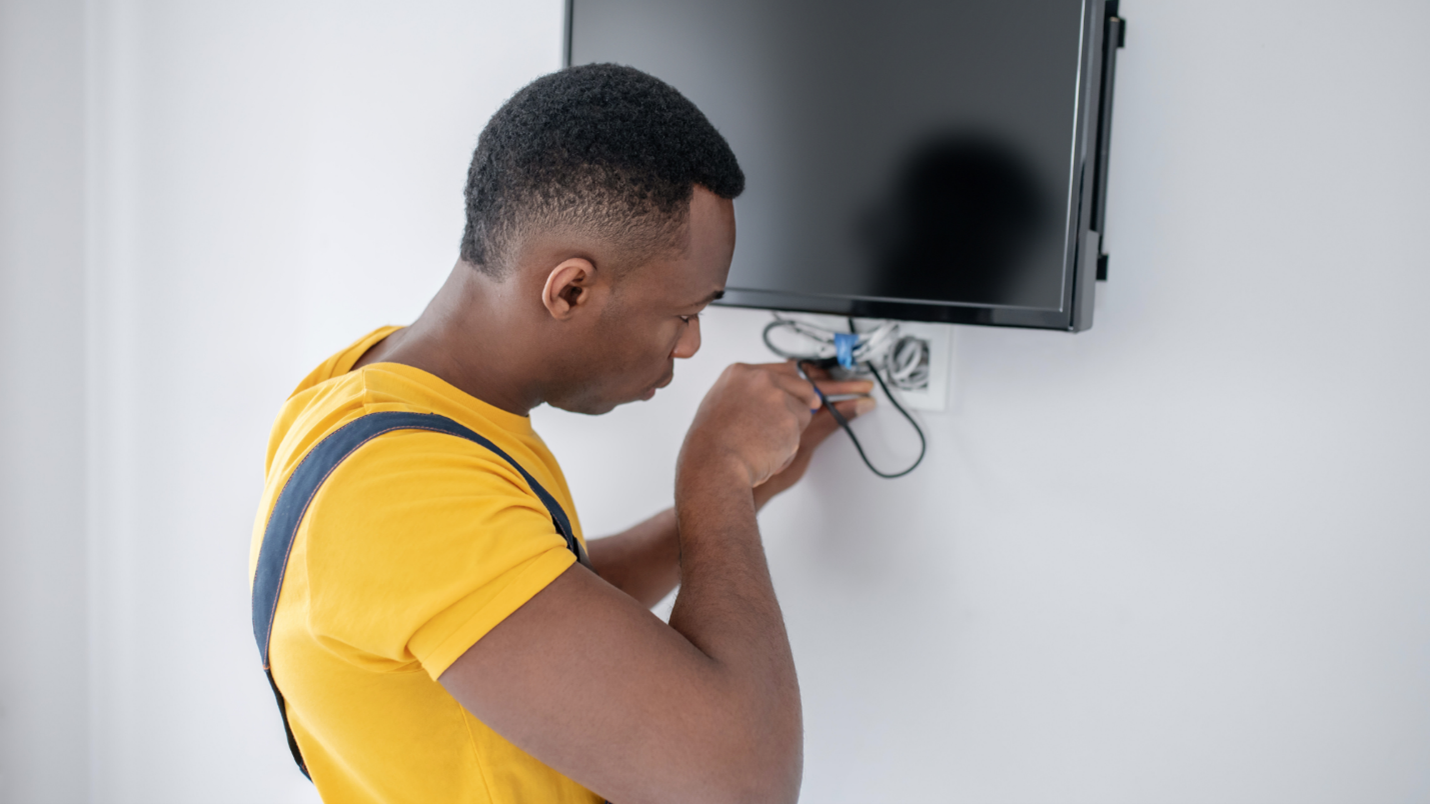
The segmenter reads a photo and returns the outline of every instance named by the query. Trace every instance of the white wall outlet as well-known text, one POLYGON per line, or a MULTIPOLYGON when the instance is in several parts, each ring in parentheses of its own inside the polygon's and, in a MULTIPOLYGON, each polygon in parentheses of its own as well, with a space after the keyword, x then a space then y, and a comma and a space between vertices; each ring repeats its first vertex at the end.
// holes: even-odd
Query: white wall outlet
POLYGON ((899 322, 899 333, 926 340, 928 347, 928 383, 921 389, 903 390, 891 389, 901 404, 910 409, 933 412, 946 411, 949 395, 952 354, 953 325, 919 322, 899 322))

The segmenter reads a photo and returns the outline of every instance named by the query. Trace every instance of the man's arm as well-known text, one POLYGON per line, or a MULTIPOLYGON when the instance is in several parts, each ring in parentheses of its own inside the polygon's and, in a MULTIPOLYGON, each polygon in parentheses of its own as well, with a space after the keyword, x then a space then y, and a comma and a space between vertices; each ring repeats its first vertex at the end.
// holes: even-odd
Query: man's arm
POLYGON ((646 608, 651 608, 673 590, 680 580, 679 553, 675 508, 669 508, 621 533, 587 542, 588 554, 593 568, 602 579, 629 595, 646 608))
MULTIPOLYGON (((670 593, 680 581, 680 552, 675 508, 667 509, 623 532, 590 541, 587 546, 592 566, 601 578, 634 598, 649 609, 670 593)), ((795 459, 786 469, 752 490, 757 513, 774 496, 793 485, 802 477, 816 448, 839 427, 828 409, 820 409, 802 433, 795 459)), ((865 397, 834 403, 846 420, 851 420, 873 408, 875 400, 865 397)), ((872 381, 854 382, 852 393, 867 394, 872 388, 872 381)))
MULTIPOLYGON (((704 401, 683 447, 677 476, 676 511, 682 587, 668 626, 627 595, 579 565, 574 565, 474 645, 441 676, 441 682, 471 713, 522 749, 606 798, 626 804, 670 802, 794 801, 798 794, 802 757, 801 712, 793 662, 756 527, 753 489, 790 466, 818 398, 788 367, 735 366, 728 369, 704 401)), ((827 383, 826 394, 858 393, 855 383, 827 383)))

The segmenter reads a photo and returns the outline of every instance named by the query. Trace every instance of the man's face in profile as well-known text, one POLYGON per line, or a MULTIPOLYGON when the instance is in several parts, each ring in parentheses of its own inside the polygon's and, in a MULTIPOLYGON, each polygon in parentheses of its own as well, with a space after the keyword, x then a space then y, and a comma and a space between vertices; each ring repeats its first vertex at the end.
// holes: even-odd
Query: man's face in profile
POLYGON ((607 413, 619 404, 648 399, 673 379, 675 358, 691 358, 700 347, 699 313, 723 292, 735 244, 734 203, 696 185, 691 202, 683 247, 663 252, 617 279, 593 325, 576 336, 584 342, 573 344, 573 351, 583 357, 572 369, 572 381, 546 402, 561 409, 590 414, 607 413))

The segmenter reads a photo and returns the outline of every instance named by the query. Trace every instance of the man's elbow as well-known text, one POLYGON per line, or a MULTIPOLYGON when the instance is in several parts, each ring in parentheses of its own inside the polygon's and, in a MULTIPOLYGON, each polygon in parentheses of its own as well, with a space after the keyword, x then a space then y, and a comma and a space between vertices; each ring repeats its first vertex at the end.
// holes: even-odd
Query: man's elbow
POLYGON ((719 804, 793 804, 797 801, 802 778, 802 731, 798 715, 791 717, 773 718, 766 716, 749 720, 725 736, 718 751, 713 752, 705 775, 707 787, 699 793, 699 800, 719 804))
POLYGON ((798 800, 802 777, 802 749, 797 744, 775 755, 767 755, 739 770, 732 773, 729 785, 722 792, 722 801, 732 804, 794 804, 798 800))
POLYGON ((728 762, 711 761, 698 780, 688 778, 681 791, 671 791, 673 800, 703 804, 793 804, 798 800, 801 778, 801 761, 796 750, 786 757, 762 757, 758 763, 744 759, 728 762))

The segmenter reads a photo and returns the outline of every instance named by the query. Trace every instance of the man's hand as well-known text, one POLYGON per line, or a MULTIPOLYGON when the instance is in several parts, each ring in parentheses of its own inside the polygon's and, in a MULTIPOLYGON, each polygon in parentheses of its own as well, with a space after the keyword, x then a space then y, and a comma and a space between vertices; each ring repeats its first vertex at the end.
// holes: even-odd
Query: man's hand
MULTIPOLYGON (((812 383, 799 376, 792 362, 759 365, 735 364, 727 368, 704 398, 682 448, 678 473, 733 469, 747 477, 751 488, 758 489, 756 499, 761 504, 802 477, 814 448, 838 427, 828 410, 824 410, 812 383)), ((872 389, 870 381, 833 381, 821 371, 815 381, 826 396, 866 394, 872 389)), ((850 419, 868 410, 873 401, 860 399, 837 403, 841 414, 850 419)))
MULTIPOLYGON (((827 406, 816 412, 801 436, 799 446, 793 460, 785 469, 754 489, 754 496, 757 510, 761 508, 772 498, 797 483, 807 470, 815 450, 824 440, 840 428, 827 406)), ((871 411, 877 402, 870 396, 861 397, 834 402, 833 405, 847 421, 871 411)), ((843 392, 825 390, 832 383, 826 383, 829 374, 822 369, 808 367, 807 372, 812 379, 819 382, 826 395, 834 395, 842 393, 867 394, 872 390, 872 381, 855 381, 855 390, 843 392)))
MULTIPOLYGON (((631 596, 648 608, 663 599, 680 581, 679 548, 674 509, 668 509, 621 533, 588 542, 588 553, 593 566, 602 578, 631 596)), ((827 408, 821 408, 801 433, 793 461, 752 491, 756 511, 771 498, 795 484, 804 475, 815 448, 839 427, 827 408)), ((872 409, 875 403, 872 398, 862 396, 837 402, 835 406, 846 419, 852 419, 872 409)), ((870 382, 853 383, 852 393, 864 394, 870 390, 870 382)), ((808 373, 814 380, 829 380, 824 370, 811 368, 808 373)), ((777 365, 769 367, 747 367, 784 373, 785 366, 777 365)))

